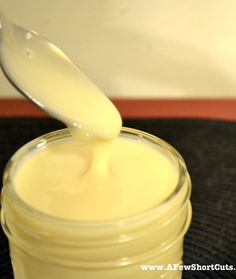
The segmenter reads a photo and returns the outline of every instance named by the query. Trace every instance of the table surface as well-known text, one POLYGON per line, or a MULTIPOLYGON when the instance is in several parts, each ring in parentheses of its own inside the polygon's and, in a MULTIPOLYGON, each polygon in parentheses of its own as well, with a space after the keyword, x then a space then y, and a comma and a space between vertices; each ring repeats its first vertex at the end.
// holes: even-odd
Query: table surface
MULTIPOLYGON (((185 264, 227 264, 236 266, 236 140, 236 121, 225 121, 190 119, 124 119, 124 126, 140 129, 158 136, 172 144, 183 156, 187 164, 192 181, 192 193, 191 200, 193 208, 193 217, 191 226, 185 238, 185 245, 184 260, 185 264)), ((62 124, 57 121, 48 118, 14 117, 2 117, 0 120, 0 175, 2 175, 4 166, 14 152, 25 143, 34 138, 47 132, 64 127, 62 124)), ((7 240, 0 229, 0 279, 11 279, 12 277, 7 240)), ((184 279, 193 278, 236 278, 236 271, 188 271, 184 273, 184 279)))

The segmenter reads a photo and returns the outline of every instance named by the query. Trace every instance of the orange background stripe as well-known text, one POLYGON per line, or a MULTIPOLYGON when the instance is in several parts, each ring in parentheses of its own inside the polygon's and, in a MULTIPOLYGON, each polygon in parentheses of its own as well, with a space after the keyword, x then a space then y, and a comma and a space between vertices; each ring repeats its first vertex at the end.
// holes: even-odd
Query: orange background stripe
MULTIPOLYGON (((155 100, 145 99, 114 99, 113 101, 123 117, 130 118, 149 118, 153 117, 162 118, 178 118, 183 117, 188 118, 192 117, 199 118, 210 118, 217 119, 236 120, 236 99, 221 99, 207 100, 203 99, 189 100, 161 100, 153 99, 155 100)), ((36 107, 27 100, 23 99, 2 99, 0 102, 0 116, 5 117, 23 116, 40 117, 44 117, 48 115, 36 107)))

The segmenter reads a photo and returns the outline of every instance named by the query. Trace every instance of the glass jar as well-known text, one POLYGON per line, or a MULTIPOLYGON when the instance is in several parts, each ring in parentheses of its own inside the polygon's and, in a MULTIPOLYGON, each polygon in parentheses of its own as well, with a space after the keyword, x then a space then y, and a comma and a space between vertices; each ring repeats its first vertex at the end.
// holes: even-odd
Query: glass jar
POLYGON ((175 149, 161 139, 141 131, 127 128, 123 128, 120 136, 133 140, 138 140, 150 144, 159 151, 164 153, 177 168, 179 176, 174 191, 160 204, 140 214, 119 220, 95 222, 70 221, 50 216, 35 209, 28 205, 15 192, 13 182, 14 173, 24 158, 36 150, 46 148, 48 144, 52 144, 58 141, 65 140, 71 137, 67 129, 56 131, 37 138, 19 149, 11 159, 5 169, 3 180, 1 219, 3 229, 9 240, 10 250, 15 279, 73 279, 77 278, 88 279, 118 279, 181 278, 181 271, 164 270, 169 264, 182 264, 183 246, 183 238, 190 225, 191 217, 191 207, 189 199, 191 188, 191 182, 183 159, 175 149), (152 270, 151 264, 157 270, 152 270))

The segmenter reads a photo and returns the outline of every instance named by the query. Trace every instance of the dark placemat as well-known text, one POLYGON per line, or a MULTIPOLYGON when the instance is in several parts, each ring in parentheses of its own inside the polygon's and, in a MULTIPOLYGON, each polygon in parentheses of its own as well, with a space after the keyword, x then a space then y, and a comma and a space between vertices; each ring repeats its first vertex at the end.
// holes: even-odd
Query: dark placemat
MULTIPOLYGON (((185 264, 196 264, 203 265, 210 264, 233 265, 236 267, 236 122, 232 122, 201 120, 156 120, 128 120, 124 121, 125 126, 136 128, 146 131, 158 136, 172 144, 183 156, 187 164, 192 180, 193 187, 191 200, 193 208, 193 220, 189 231, 185 239, 185 251, 184 260, 185 264)), ((0 119, 0 174, 1 176, 5 164, 10 157, 21 145, 34 138, 47 132, 64 127, 61 123, 51 119, 36 119, 22 118, 16 119, 0 119)), ((11 279, 12 277, 7 240, 0 229, 0 279, 11 279)), ((236 278, 236 271, 185 271, 183 278, 187 279, 192 278, 236 278)))

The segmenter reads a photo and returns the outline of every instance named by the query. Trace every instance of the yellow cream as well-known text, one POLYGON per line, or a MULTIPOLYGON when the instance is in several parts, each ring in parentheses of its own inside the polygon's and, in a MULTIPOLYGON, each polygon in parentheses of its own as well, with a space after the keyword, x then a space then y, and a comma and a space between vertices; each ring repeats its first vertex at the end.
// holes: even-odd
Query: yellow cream
MULTIPOLYGON (((94 155, 94 148, 93 144, 83 143, 73 139, 52 144, 43 149, 28 155, 19 166, 14 178, 14 183, 17 193, 26 203, 39 210, 48 214, 65 219, 89 221, 108 220, 118 219, 137 214, 158 205, 172 193, 178 181, 177 167, 159 150, 146 143, 123 138, 118 138, 114 140, 109 148, 109 156, 107 165, 107 158, 100 158, 106 151, 100 150, 96 155, 100 161, 91 167, 91 162, 94 155)), ((99 144, 98 148, 102 149, 104 147, 99 144)))
POLYGON ((20 197, 27 203, 36 208, 52 215, 66 219, 87 220, 101 220, 120 218, 136 214, 154 206, 166 198, 173 190, 177 182, 177 174, 175 169, 166 157, 144 144, 133 141, 127 141, 116 138, 121 128, 121 118, 118 112, 112 104, 59 49, 33 32, 29 32, 12 24, 7 24, 3 30, 1 52, 3 63, 11 78, 34 100, 41 106, 60 119, 69 126, 74 139, 70 142, 49 146, 44 150, 30 155, 20 168, 15 178, 14 184, 20 197))

